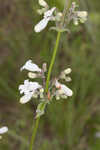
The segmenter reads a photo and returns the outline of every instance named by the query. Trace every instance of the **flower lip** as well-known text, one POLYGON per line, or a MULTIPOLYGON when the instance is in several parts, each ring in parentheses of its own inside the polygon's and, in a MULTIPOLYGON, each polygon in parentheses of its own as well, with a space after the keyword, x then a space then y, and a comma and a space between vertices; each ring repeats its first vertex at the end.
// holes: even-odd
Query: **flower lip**
POLYGON ((28 60, 23 67, 21 67, 20 71, 21 69, 21 71, 25 69, 29 71, 37 72, 41 72, 42 71, 36 64, 32 63, 32 60, 28 60))

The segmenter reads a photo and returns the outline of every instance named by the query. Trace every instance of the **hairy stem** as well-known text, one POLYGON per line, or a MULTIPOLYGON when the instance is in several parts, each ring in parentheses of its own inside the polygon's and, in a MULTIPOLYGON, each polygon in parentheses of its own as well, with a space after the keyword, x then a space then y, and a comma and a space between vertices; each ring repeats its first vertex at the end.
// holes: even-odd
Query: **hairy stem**
POLYGON ((48 91, 50 78, 53 67, 55 60, 57 52, 57 51, 59 44, 61 33, 62 32, 58 32, 55 46, 53 52, 52 59, 51 57, 51 62, 49 68, 47 77, 46 84, 45 92, 47 93, 48 91))
POLYGON ((35 126, 33 129, 33 133, 32 134, 30 146, 29 150, 32 150, 34 146, 34 143, 37 131, 39 124, 40 117, 39 117, 36 119, 35 126))

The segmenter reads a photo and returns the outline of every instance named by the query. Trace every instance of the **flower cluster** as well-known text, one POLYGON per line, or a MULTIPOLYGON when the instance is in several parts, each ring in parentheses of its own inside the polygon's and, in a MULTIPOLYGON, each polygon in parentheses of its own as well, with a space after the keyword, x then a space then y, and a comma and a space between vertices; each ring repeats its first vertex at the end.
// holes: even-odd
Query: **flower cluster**
POLYGON ((0 139, 2 139, 2 136, 1 135, 7 132, 8 131, 8 127, 4 126, 0 128, 0 135, 0 139))
POLYGON ((77 3, 73 2, 68 15, 68 19, 69 21, 73 20, 74 25, 78 25, 80 21, 80 23, 85 23, 85 22, 87 19, 88 13, 85 11, 78 11, 75 9, 79 6, 75 4, 77 3))
POLYGON ((30 79, 25 80, 24 83, 19 86, 20 94, 24 94, 20 99, 20 103, 23 104, 27 103, 29 101, 33 98, 37 98, 41 101, 40 102, 38 106, 36 111, 37 115, 36 117, 38 117, 43 114, 44 114, 44 109, 47 103, 50 103, 51 99, 52 101, 54 97, 56 100, 65 99, 68 97, 72 96, 73 93, 71 89, 69 88, 64 84, 60 83, 60 80, 64 80, 68 82, 71 81, 71 78, 67 75, 71 73, 71 69, 69 68, 62 71, 58 78, 56 78, 50 81, 48 93, 45 92, 46 80, 46 74, 47 70, 45 62, 42 66, 42 68, 39 68, 36 64, 32 63, 32 60, 28 60, 25 64, 21 69, 21 72, 24 69, 28 70, 28 76, 31 80, 36 78, 40 78, 42 79, 42 83, 41 84, 37 82, 31 81, 28 80, 30 79))
POLYGON ((74 24, 74 25, 78 25, 80 23, 78 22, 84 23, 87 19, 87 15, 88 15, 86 11, 76 11, 76 9, 78 6, 77 7, 76 2, 72 2, 72 5, 68 12, 66 13, 64 21, 65 19, 65 21, 63 24, 62 22, 64 15, 63 13, 59 12, 57 8, 55 7, 53 7, 50 9, 47 3, 43 0, 37 0, 39 1, 39 5, 43 8, 37 10, 37 12, 41 15, 43 15, 43 18, 37 25, 36 24, 34 28, 35 32, 41 32, 47 25, 49 21, 55 21, 56 25, 56 27, 52 27, 51 29, 57 30, 58 32, 58 30, 62 32, 66 31, 70 31, 68 29, 68 25, 72 19, 74 24), (67 25, 67 30, 66 28, 67 25))
POLYGON ((47 25, 49 21, 58 21, 56 22, 60 21, 61 17, 62 17, 62 13, 58 12, 57 11, 56 7, 52 7, 50 10, 48 4, 43 0, 39 0, 39 2, 40 6, 44 7, 40 9, 39 8, 37 12, 41 15, 43 14, 44 15, 42 20, 34 27, 35 32, 41 32, 47 25))

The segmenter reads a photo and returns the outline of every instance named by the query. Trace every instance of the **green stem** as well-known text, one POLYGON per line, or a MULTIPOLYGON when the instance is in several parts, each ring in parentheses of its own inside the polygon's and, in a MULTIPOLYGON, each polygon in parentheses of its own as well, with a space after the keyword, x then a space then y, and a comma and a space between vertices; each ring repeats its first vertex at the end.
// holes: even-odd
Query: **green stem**
MULTIPOLYGON (((57 51, 59 43, 61 33, 59 32, 58 31, 56 42, 56 44, 54 48, 53 54, 50 65, 47 77, 46 86, 46 90, 45 88, 47 94, 48 91, 49 83, 49 82, 52 69, 54 64, 57 51)), ((34 146, 34 143, 37 131, 39 123, 40 117, 36 119, 35 127, 34 127, 31 139, 30 147, 29 150, 32 150, 34 146)))
POLYGON ((32 150, 34 146, 34 143, 37 131, 39 124, 40 117, 39 116, 36 120, 35 127, 33 129, 33 133, 32 134, 30 146, 29 150, 32 150))
POLYGON ((50 78, 52 70, 54 64, 57 51, 60 39, 61 33, 62 32, 58 32, 55 46, 54 48, 52 57, 51 62, 49 68, 47 77, 46 84, 45 92, 47 93, 48 91, 50 78))

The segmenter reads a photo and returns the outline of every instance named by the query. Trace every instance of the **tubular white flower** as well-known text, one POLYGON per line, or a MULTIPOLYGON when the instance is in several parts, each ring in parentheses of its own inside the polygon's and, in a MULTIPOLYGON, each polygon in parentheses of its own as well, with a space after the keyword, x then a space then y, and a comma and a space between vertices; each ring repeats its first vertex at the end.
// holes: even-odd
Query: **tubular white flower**
POLYGON ((83 23, 87 20, 87 15, 89 14, 85 11, 78 11, 76 12, 78 17, 79 17, 80 22, 83 23))
POLYGON ((53 12, 55 11, 56 7, 54 7, 44 13, 44 16, 42 20, 36 25, 35 26, 34 28, 35 32, 41 32, 47 25, 50 20, 53 20, 53 12))
POLYGON ((23 85, 21 85, 19 86, 20 94, 24 94, 25 95, 21 97, 20 102, 21 103, 23 104, 28 102, 32 97, 32 95, 33 97, 36 92, 36 90, 41 88, 43 87, 39 84, 37 83, 39 82, 29 82, 29 80, 25 80, 23 85))
POLYGON ((72 96, 73 94, 72 90, 67 87, 66 85, 62 84, 61 85, 61 89, 66 96, 72 96))
POLYGON ((32 60, 28 60, 23 67, 21 67, 20 71, 21 69, 21 71, 25 69, 30 71, 37 72, 41 72, 41 70, 36 64, 32 63, 32 60))
POLYGON ((1 127, 0 130, 0 134, 3 134, 7 132, 8 131, 8 127, 4 126, 5 127, 1 127))
POLYGON ((85 11, 77 11, 77 16, 81 18, 87 17, 88 13, 85 11))
POLYGON ((63 94, 67 96, 72 96, 73 95, 73 91, 65 85, 60 83, 56 80, 55 85, 57 89, 58 87, 57 94, 58 92, 60 96, 61 95, 63 94))

